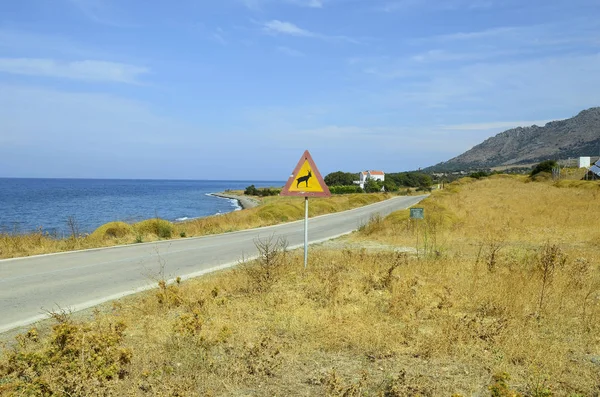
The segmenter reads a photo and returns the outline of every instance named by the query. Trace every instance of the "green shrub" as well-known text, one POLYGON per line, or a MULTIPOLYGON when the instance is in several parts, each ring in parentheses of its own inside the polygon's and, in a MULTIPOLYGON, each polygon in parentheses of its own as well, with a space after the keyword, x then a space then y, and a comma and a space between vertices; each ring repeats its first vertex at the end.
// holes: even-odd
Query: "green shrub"
POLYGON ((357 174, 339 171, 328 174, 325 176, 324 181, 328 186, 351 186, 356 179, 357 181, 359 176, 357 174))
POLYGON ((329 187, 330 192, 333 194, 346 194, 363 193, 363 190, 357 185, 335 185, 337 186, 333 186, 329 187))
POLYGON ((383 182, 383 187, 384 187, 386 192, 396 192, 400 189, 399 188, 393 180, 389 179, 388 179, 383 182))
POLYGON ((364 187, 365 192, 370 193, 380 192, 382 187, 379 182, 379 181, 372 179, 368 179, 364 187))
POLYGON ((470 178, 479 179, 488 177, 492 174, 490 172, 482 171, 478 171, 470 174, 469 175, 470 178))
POLYGON ((254 196, 258 195, 258 189, 253 185, 251 185, 247 187, 244 192, 245 195, 254 195, 254 196))
POLYGON ((530 176, 533 176, 542 172, 550 173, 551 175, 553 168, 554 168, 558 165, 556 161, 552 160, 547 160, 541 162, 535 166, 533 170, 531 172, 530 176))
POLYGON ((244 191, 245 196, 246 195, 250 195, 263 197, 268 196, 275 196, 280 194, 281 190, 281 189, 262 188, 258 189, 253 185, 249 185, 244 191))

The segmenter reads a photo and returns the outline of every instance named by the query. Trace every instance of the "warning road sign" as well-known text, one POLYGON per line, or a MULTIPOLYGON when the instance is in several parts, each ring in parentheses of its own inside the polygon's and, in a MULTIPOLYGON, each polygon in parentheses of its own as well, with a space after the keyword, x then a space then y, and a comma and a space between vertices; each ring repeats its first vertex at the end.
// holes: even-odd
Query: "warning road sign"
POLYGON ((282 196, 322 197, 329 197, 331 194, 316 166, 308 150, 306 150, 300 159, 296 167, 290 176, 286 184, 281 193, 282 196))

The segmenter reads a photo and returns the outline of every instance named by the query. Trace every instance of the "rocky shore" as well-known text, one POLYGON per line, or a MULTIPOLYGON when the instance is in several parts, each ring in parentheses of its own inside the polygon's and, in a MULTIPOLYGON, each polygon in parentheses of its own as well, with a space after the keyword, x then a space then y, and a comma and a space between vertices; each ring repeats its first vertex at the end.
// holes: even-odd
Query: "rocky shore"
POLYGON ((244 196, 236 195, 225 193, 213 193, 212 196, 228 199, 232 199, 237 200, 242 209, 246 209, 253 208, 259 205, 260 203, 258 200, 254 199, 244 196))

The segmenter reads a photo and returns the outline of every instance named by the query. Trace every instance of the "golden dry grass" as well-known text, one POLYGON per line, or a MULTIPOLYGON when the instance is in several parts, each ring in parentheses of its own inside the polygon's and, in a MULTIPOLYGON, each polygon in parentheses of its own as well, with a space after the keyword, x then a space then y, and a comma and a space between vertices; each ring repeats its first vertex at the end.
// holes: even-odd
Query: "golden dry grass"
MULTIPOLYGON (((272 225, 284 222, 302 219, 304 215, 304 203, 302 198, 270 197, 262 199, 264 204, 255 208, 173 224, 165 220, 151 219, 129 225, 123 222, 111 222, 101 226, 89 235, 57 239, 42 231, 23 235, 4 233, 0 233, 0 259, 93 248, 105 247, 175 238, 192 237, 233 231, 272 225)), ((386 194, 379 194, 361 194, 337 196, 327 199, 310 199, 309 217, 350 209, 384 200, 393 196, 386 194)))
POLYGON ((424 201, 426 219, 418 224, 408 219, 408 211, 400 211, 384 219, 375 219, 352 236, 311 249, 309 268, 304 271, 301 251, 264 255, 258 262, 172 286, 161 283, 157 290, 122 300, 96 313, 91 321, 79 322, 63 317, 54 330, 41 328, 19 337, 17 345, 7 348, 0 363, 0 394, 60 395, 205 396, 287 395, 370 396, 597 396, 600 392, 600 258, 597 202, 600 188, 557 187, 549 183, 526 183, 520 178, 497 177, 476 181, 464 179, 424 201), (419 256, 393 251, 398 247, 414 246, 419 237, 419 256), (378 250, 362 248, 377 241, 378 250))

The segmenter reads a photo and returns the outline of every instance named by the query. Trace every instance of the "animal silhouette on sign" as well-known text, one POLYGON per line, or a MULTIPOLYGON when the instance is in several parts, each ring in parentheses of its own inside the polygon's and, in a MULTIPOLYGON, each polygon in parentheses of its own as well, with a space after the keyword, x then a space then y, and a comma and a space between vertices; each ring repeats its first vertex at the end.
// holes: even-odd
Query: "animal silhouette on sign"
POLYGON ((312 173, 311 170, 308 170, 308 174, 304 176, 297 178, 297 188, 298 188, 300 183, 305 182, 306 184, 307 189, 308 187, 308 180, 312 177, 312 173))

